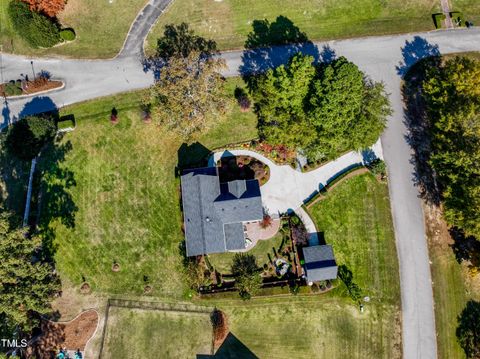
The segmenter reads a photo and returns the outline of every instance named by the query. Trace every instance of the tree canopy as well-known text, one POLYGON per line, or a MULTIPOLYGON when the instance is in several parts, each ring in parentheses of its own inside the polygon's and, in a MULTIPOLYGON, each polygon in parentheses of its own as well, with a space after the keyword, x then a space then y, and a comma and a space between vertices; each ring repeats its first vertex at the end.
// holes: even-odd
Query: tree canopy
POLYGON ((164 36, 157 40, 157 47, 156 56, 166 61, 173 57, 177 57, 179 56, 185 58, 189 56, 193 52, 197 52, 204 56, 210 57, 217 52, 216 42, 212 40, 208 40, 195 34, 185 22, 178 25, 171 24, 165 25, 164 36))
POLYGON ((65 8, 65 0, 21 0, 29 5, 31 11, 42 13, 50 17, 54 17, 65 8))
POLYGON ((54 119, 48 116, 29 116, 15 122, 9 130, 7 135, 6 144, 9 151, 21 160, 30 160, 37 156, 43 147, 54 138, 56 131, 56 125, 54 119))
POLYGON ((208 128, 214 119, 223 114, 227 105, 223 90, 223 78, 218 71, 225 65, 221 59, 207 59, 197 52, 192 52, 186 57, 177 56, 170 58, 167 65, 162 68, 160 77, 150 89, 145 102, 149 104, 151 108, 152 118, 178 134, 185 140, 190 141, 199 133, 208 128))
POLYGON ((442 65, 430 69, 423 87, 431 138, 431 154, 430 163, 436 173, 444 203, 445 216, 449 224, 463 229, 467 235, 473 235, 480 239, 480 89, 480 62, 464 57, 457 57, 447 61, 442 65))
POLYGON ((196 35, 189 29, 187 24, 183 23, 179 25, 166 25, 163 37, 158 40, 157 53, 153 61, 158 71, 158 78, 156 82, 151 88, 144 101, 146 106, 151 109, 152 117, 178 134, 186 141, 190 141, 201 132, 209 127, 213 120, 224 113, 227 103, 223 90, 224 79, 219 72, 226 66, 224 60, 213 56, 216 52, 216 43, 212 40, 208 40, 196 35))
POLYGON ((60 283, 58 277, 54 274, 52 265, 43 262, 38 258, 42 240, 36 236, 28 238, 26 230, 16 227, 16 218, 10 213, 0 207, 0 258, 3 258, 0 262, 0 316, 4 317, 4 324, 9 327, 18 326, 24 331, 30 331, 35 324, 35 313, 45 314, 50 311, 50 300, 60 289, 60 283))
POLYGON ((11 21, 16 32, 23 38, 33 47, 43 47, 47 48, 57 44, 61 40, 57 23, 49 18, 40 13, 30 10, 29 5, 19 0, 14 0, 10 2, 8 10, 11 21))
POLYGON ((391 113, 390 105, 382 83, 374 83, 361 72, 356 65, 341 57, 327 65, 323 64, 317 66, 313 64, 313 57, 296 54, 290 59, 289 63, 268 71, 257 80, 251 88, 252 96, 255 101, 255 106, 259 119, 258 127, 260 136, 268 142, 275 145, 285 145, 295 148, 301 148, 310 158, 331 158, 345 150, 358 150, 373 145, 385 128, 387 116, 391 113))
POLYGON ((458 326, 456 331, 456 335, 459 343, 465 353, 467 358, 473 358, 477 359, 480 358, 480 302, 470 300, 458 318, 458 326))
POLYGON ((238 253, 234 256, 231 269, 232 273, 235 278, 235 284, 240 293, 240 296, 245 299, 249 299, 253 295, 260 289, 262 283, 262 279, 259 272, 255 256, 250 254, 238 253))

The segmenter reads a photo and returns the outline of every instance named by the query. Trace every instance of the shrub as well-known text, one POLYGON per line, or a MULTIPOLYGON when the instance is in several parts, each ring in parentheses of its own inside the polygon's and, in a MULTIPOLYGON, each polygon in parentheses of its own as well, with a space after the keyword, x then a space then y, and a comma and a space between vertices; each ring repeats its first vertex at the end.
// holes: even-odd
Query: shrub
POLYGON ((368 168, 372 173, 373 174, 377 176, 378 175, 382 176, 382 177, 386 175, 386 167, 385 162, 379 159, 377 159, 368 165, 368 168))
POLYGON ((8 12, 14 28, 17 33, 23 38, 33 47, 51 47, 60 41, 59 29, 57 25, 54 21, 39 13, 32 12, 27 4, 17 0, 12 0, 9 5, 8 12))
POLYGON ((39 117, 29 116, 31 117, 26 117, 14 123, 14 125, 9 129, 6 141, 6 146, 11 153, 22 160, 28 161, 36 157, 44 146, 54 138, 56 131, 55 121, 50 117, 39 117))
POLYGON ((6 96, 17 96, 22 94, 23 92, 21 88, 16 82, 12 81, 4 85, 4 91, 6 96))
POLYGON ((432 16, 434 23, 436 29, 438 29, 442 27, 442 21, 445 20, 446 16, 442 13, 435 13, 437 14, 433 14, 432 16))
POLYGON ((60 32, 60 37, 65 41, 71 41, 75 40, 76 36, 76 35, 73 29, 69 28, 65 29, 62 29, 60 32))

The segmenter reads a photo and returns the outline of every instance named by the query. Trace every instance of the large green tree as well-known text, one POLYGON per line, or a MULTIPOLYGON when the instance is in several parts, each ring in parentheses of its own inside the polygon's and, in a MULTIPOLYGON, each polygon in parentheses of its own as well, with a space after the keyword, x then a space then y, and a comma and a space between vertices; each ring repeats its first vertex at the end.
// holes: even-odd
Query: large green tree
POLYGON ((41 150, 48 142, 52 141, 56 133, 56 125, 54 119, 48 116, 30 116, 21 119, 13 124, 10 128, 7 135, 6 142, 8 150, 18 158, 27 161, 32 159, 38 155, 41 150))
POLYGON ((464 57, 457 57, 429 70, 423 87, 431 138, 431 154, 430 163, 435 171, 445 206, 444 211, 448 223, 463 229, 467 235, 473 235, 480 238, 480 93, 480 62, 464 57))
POLYGON ((311 158, 331 158, 346 150, 359 150, 373 145, 385 128, 387 116, 391 113, 390 105, 382 83, 374 83, 361 72, 356 65, 342 57, 329 64, 313 65, 313 57, 295 54, 287 65, 268 71, 257 80, 251 90, 259 120, 258 126, 260 137, 273 144, 282 144, 295 148, 300 148, 311 158))
POLYGON ((33 47, 51 47, 61 41, 59 27, 55 21, 41 14, 30 10, 29 5, 19 0, 12 0, 9 5, 8 12, 14 28, 17 33, 23 38, 33 47))
POLYGON ((37 314, 45 314, 51 311, 50 302, 54 295, 60 291, 60 283, 51 264, 44 263, 40 260, 41 240, 36 236, 29 237, 25 229, 21 229, 15 225, 17 221, 15 217, 0 207, 0 315, 5 326, 4 331, 17 327, 25 331, 29 331, 37 324, 36 320, 37 314))
POLYGON ((252 295, 255 295, 261 287, 262 282, 255 256, 250 254, 238 253, 234 256, 231 268, 232 273, 235 278, 235 285, 243 299, 250 299, 252 295))
POLYGON ((467 304, 458 318, 458 326, 456 331, 456 335, 460 345, 464 350, 467 358, 480 359, 480 303, 472 300, 466 303, 467 304))
POLYGON ((260 136, 275 145, 285 145, 291 147, 308 147, 313 140, 315 135, 311 128, 311 124, 305 110, 305 100, 308 95, 310 86, 315 74, 315 69, 312 65, 313 57, 309 56, 304 56, 297 54, 292 57, 287 66, 281 65, 275 69, 271 69, 263 76, 259 77, 253 94, 258 118, 258 128, 260 136))
POLYGON ((153 118, 181 136, 185 140, 189 141, 211 125, 213 121, 223 114, 227 105, 223 90, 224 79, 219 72, 224 66, 223 60, 215 58, 204 58, 200 52, 191 52, 187 57, 177 56, 170 58, 167 64, 162 68, 160 77, 150 89, 145 102, 150 105, 153 118))

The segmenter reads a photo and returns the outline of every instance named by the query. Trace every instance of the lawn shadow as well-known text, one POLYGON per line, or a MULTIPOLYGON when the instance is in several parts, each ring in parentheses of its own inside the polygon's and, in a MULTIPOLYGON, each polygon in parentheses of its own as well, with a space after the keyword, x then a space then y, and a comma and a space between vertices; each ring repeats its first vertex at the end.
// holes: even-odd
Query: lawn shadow
POLYGON ((421 59, 412 66, 404 76, 404 83, 402 89, 403 100, 405 105, 404 118, 404 122, 408 130, 405 139, 412 149, 412 156, 410 161, 414 167, 413 180, 420 192, 420 196, 428 202, 436 205, 440 205, 440 193, 435 178, 434 172, 429 163, 431 154, 430 127, 426 111, 426 104, 422 93, 423 85, 429 69, 440 66, 440 57, 434 56, 421 59))
POLYGON ((199 142, 195 142, 191 144, 183 143, 180 147, 177 152, 178 160, 177 165, 175 168, 175 177, 181 176, 182 172, 187 169, 206 167, 208 164, 208 156, 212 153, 209 149, 199 142))
POLYGON ((214 355, 197 355, 196 358, 199 359, 258 359, 258 357, 243 343, 232 333, 230 331, 227 336, 223 342, 214 355))
POLYGON ((479 333, 480 311, 480 302, 473 300, 469 300, 457 319, 458 323, 458 326, 456 330, 456 336, 460 345, 464 351, 467 358, 478 358, 480 355, 480 337, 479 333))
POLYGON ((50 97, 46 96, 40 96, 32 99, 30 102, 26 103, 24 107, 19 114, 18 118, 22 118, 27 116, 41 114, 50 114, 54 116, 58 116, 58 109, 56 105, 50 97))
MULTIPOLYGON (((240 67, 240 73, 248 85, 255 75, 265 72, 269 69, 277 67, 282 64, 286 64, 291 57, 296 53, 300 53, 313 56, 315 62, 318 62, 321 58, 318 48, 308 39, 307 35, 298 28, 291 20, 284 16, 278 16, 272 23, 267 20, 254 20, 252 24, 252 31, 248 36, 244 46, 246 50, 242 53, 242 64, 240 67)), ((324 53, 325 58, 331 58, 334 52, 328 50, 324 53)))
POLYGON ((470 266, 480 268, 480 241, 473 236, 468 236, 460 229, 456 227, 452 227, 449 231, 454 243, 450 245, 455 255, 456 260, 460 264, 464 261, 470 262, 470 266))
POLYGON ((35 216, 34 222, 42 234, 43 242, 43 247, 45 258, 51 260, 56 251, 55 238, 55 231, 52 226, 53 222, 58 221, 68 228, 75 228, 75 216, 78 209, 70 192, 71 188, 76 187, 76 180, 73 172, 62 164, 67 155, 73 148, 71 141, 62 141, 61 135, 58 135, 56 140, 45 148, 42 152, 38 162, 37 175, 37 190, 32 205, 36 203, 36 212, 31 213, 31 218, 35 216))
POLYGON ((8 102, 9 101, 5 100, 3 105, 2 112, 2 120, 0 124, 0 130, 1 130, 7 127, 11 124, 13 120, 11 117, 11 111, 9 107, 8 102))
POLYGON ((437 44, 430 44, 427 40, 419 36, 415 36, 411 42, 407 40, 402 50, 403 61, 396 66, 397 74, 403 78, 409 71, 411 67, 421 60, 430 57, 437 57, 441 55, 437 44))

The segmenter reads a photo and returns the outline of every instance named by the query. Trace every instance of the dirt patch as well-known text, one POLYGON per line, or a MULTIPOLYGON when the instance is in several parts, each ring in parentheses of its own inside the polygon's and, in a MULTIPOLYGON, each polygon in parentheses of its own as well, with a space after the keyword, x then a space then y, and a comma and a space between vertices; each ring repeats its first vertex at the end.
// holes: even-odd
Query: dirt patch
POLYGON ((29 347, 27 351, 27 358, 48 359, 55 355, 59 348, 63 348, 70 350, 77 350, 84 351, 87 343, 94 334, 98 324, 98 313, 94 310, 88 310, 69 322, 53 322, 45 320, 41 324, 41 330, 42 334, 32 347, 29 347))
MULTIPOLYGON (((440 252, 449 251, 453 251, 452 247, 455 243, 455 241, 452 237, 450 230, 450 228, 444 219, 441 207, 436 205, 423 203, 423 207, 425 218, 426 233, 430 247, 434 250, 440 252)), ((480 275, 471 276, 469 267, 470 263, 467 261, 462 261, 461 265, 462 269, 462 276, 464 279, 466 287, 470 289, 474 293, 480 293, 480 275)))

